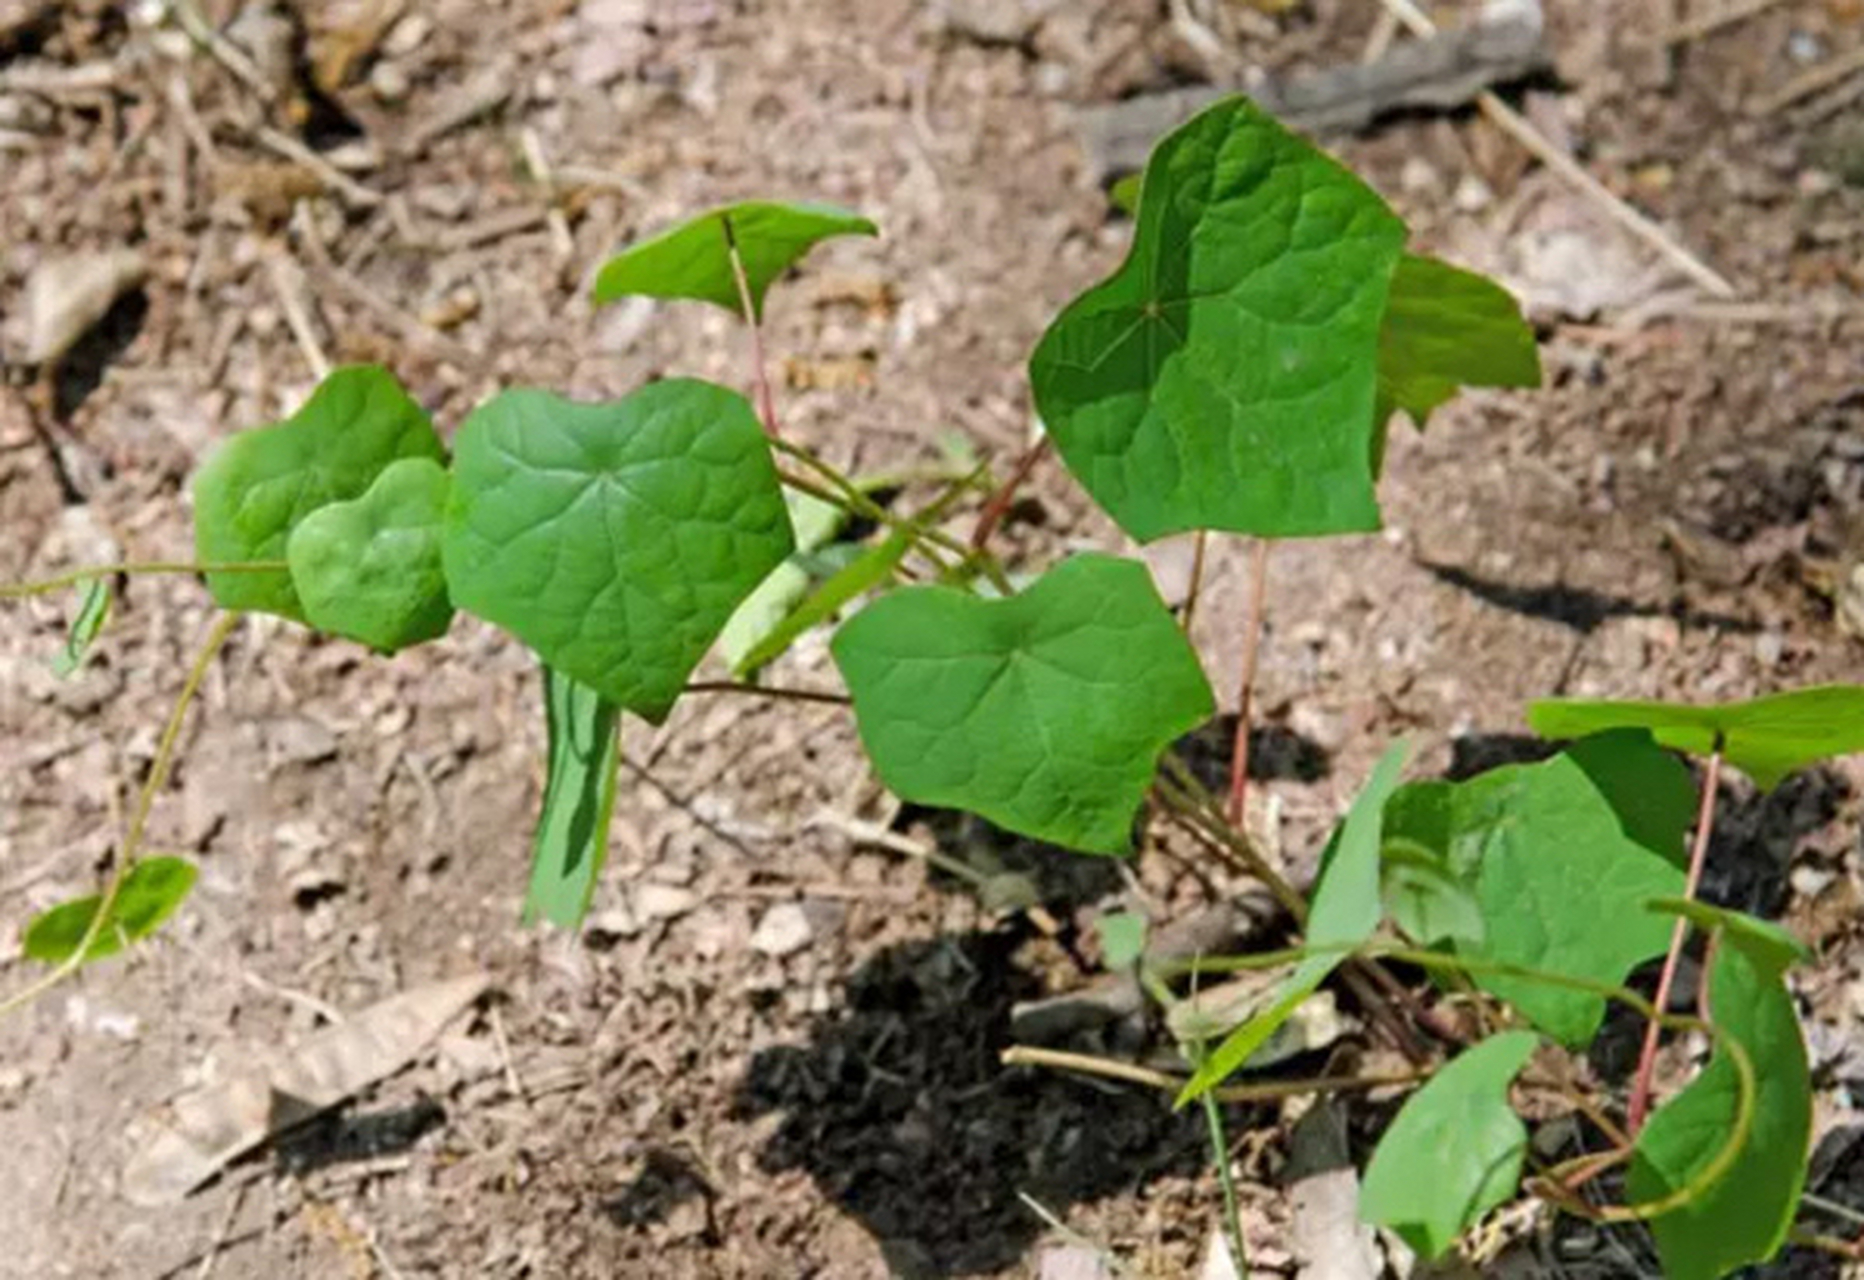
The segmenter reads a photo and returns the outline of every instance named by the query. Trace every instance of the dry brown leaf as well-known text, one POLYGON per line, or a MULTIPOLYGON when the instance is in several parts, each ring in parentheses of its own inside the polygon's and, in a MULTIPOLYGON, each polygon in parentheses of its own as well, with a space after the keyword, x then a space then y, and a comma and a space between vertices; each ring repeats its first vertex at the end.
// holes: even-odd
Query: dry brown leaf
POLYGON ((270 1070, 257 1070, 199 1088, 177 1098, 151 1121, 155 1131, 138 1149, 125 1168, 121 1189, 128 1200, 147 1207, 177 1202, 244 1152, 404 1068, 451 1020, 485 992, 487 978, 477 975, 425 985, 383 1000, 345 1022, 317 1032, 270 1070))

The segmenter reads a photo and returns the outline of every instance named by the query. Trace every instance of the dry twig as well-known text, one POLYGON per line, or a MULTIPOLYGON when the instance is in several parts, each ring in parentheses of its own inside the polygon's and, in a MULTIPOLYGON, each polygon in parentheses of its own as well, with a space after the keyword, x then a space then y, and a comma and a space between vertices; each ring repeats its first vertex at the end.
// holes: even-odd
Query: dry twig
MULTIPOLYGON (((1665 232, 1662 227, 1627 204, 1578 163, 1546 139, 1531 123, 1490 91, 1484 90, 1475 97, 1480 110, 1542 163, 1593 199, 1614 222, 1641 240, 1713 295, 1726 298, 1736 296, 1736 287, 1665 232)), ((1413 33, 1423 38, 1436 34, 1437 27, 1412 0, 1380 0, 1413 33)))

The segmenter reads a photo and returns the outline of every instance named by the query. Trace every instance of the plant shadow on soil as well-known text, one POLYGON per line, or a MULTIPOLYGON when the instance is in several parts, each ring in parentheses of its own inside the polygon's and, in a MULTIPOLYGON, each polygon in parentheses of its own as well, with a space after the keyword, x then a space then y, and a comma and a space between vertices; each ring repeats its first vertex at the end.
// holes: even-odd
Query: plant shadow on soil
MULTIPOLYGON (((998 1054, 1011 1043, 1011 1006, 1047 994, 1040 976, 1017 962, 1029 928, 1021 924, 912 942, 882 951, 849 977, 841 1007, 817 1026, 808 1045, 771 1048, 754 1056, 735 1106, 744 1117, 780 1112, 785 1117, 759 1159, 767 1171, 806 1170, 826 1195, 876 1237, 895 1275, 937 1277, 991 1272, 1017 1263, 1046 1228, 1022 1195, 1065 1217, 1069 1206, 1126 1193, 1166 1175, 1194 1176, 1209 1166, 1208 1133, 1198 1112, 1174 1113, 1166 1096, 1033 1069, 1002 1067, 998 1054)), ((1119 861, 1082 855, 1018 837, 968 815, 908 807, 899 820, 929 826, 942 851, 986 873, 1021 875, 1051 909, 1071 909, 1120 891, 1119 861)), ((1314 742, 1269 724, 1252 730, 1252 777, 1313 780, 1327 773, 1330 761, 1314 742)), ((1212 787, 1226 786, 1234 716, 1181 740, 1176 749, 1212 787)))
POLYGON ((771 1048, 754 1056, 736 1104, 742 1116, 785 1113, 759 1160, 766 1171, 807 1170, 824 1194, 876 1237, 895 1276, 943 1277, 994 1271, 1017 1263, 1045 1228, 1022 1194, 1063 1217, 1072 1205, 1128 1192, 1164 1175, 1194 1175, 1208 1164, 1208 1139, 1200 1113, 1173 1113, 1167 1097, 1125 1086, 1107 1087, 1046 1071, 1001 1066, 998 1053, 1010 1043, 1011 1004, 1041 994, 1040 981, 1014 961, 1025 935, 1018 927, 937 937, 887 949, 851 975, 841 1009, 818 1025, 808 1046, 771 1048))

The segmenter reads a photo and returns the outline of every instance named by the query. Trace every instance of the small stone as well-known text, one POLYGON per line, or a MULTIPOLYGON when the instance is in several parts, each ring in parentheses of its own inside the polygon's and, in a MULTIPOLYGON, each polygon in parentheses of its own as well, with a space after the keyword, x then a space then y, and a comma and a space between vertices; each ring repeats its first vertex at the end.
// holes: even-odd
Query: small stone
POLYGON ((691 911, 699 903, 699 894, 678 886, 649 882, 638 886, 633 893, 633 905, 635 913, 642 921, 655 922, 674 919, 691 911))
POLYGON ((756 926, 751 939, 751 946, 761 953, 779 959, 801 950, 813 940, 815 930, 808 913, 800 903, 784 902, 771 906, 756 926))
POLYGON ((601 947, 615 940, 634 937, 642 931, 644 923, 636 914, 625 906, 599 911, 591 914, 586 921, 584 936, 589 945, 601 947))
POLYGON ((325 724, 307 717, 295 716, 282 718, 270 724, 266 737, 267 754, 269 767, 275 770, 283 766, 315 764, 335 757, 338 745, 334 734, 325 724))
POLYGON ((1452 197, 1452 203, 1459 212, 1470 214, 1481 212, 1494 202, 1494 192, 1485 182, 1474 174, 1465 174, 1458 184, 1452 197))
POLYGON ((1756 637, 1755 646, 1756 657, 1761 664, 1768 667, 1778 666, 1785 654, 1785 639, 1779 632, 1765 631, 1756 637))
POLYGON ((1039 1280, 1110 1280, 1113 1274, 1100 1254, 1092 1249, 1075 1245, 1067 1245, 1044 1250, 1040 1256, 1037 1273, 1039 1280))
POLYGON ((1808 864, 1801 864, 1790 871, 1789 882, 1794 893, 1803 899, 1809 900, 1817 897, 1835 880, 1835 873, 1829 870, 1808 864))
POLYGON ((45 259, 30 275, 24 287, 24 305, 20 310, 23 331, 17 335, 19 364, 35 365, 56 359, 67 351, 107 313, 120 296, 141 284, 147 273, 147 262, 140 251, 126 248, 99 253, 84 253, 45 259))

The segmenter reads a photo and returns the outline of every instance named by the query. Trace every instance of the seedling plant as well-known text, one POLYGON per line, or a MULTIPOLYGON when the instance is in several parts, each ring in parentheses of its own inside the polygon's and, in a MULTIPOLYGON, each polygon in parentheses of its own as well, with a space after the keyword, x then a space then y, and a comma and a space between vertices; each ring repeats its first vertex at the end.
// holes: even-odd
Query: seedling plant
POLYGON ((878 233, 865 217, 825 206, 754 202, 718 209, 626 250, 596 276, 597 303, 638 295, 706 301, 743 318, 750 334, 753 399, 702 380, 667 378, 602 404, 514 386, 473 409, 447 447, 425 411, 384 368, 340 368, 289 418, 224 441, 195 476, 196 562, 95 566, 1 590, 7 596, 76 591, 71 634, 54 667, 75 672, 106 625, 114 579, 135 573, 199 573, 222 613, 189 671, 101 891, 43 912, 25 927, 24 951, 45 970, 0 1003, 6 1012, 156 929, 192 888, 193 864, 141 848, 189 706, 220 647, 245 613, 273 614, 387 654, 443 636, 459 609, 506 630, 537 655, 549 751, 523 917, 575 929, 589 907, 607 850, 624 712, 658 724, 684 695, 724 692, 847 701, 879 778, 903 800, 966 810, 1010 831, 1092 855, 1128 857, 1156 817, 1270 888, 1296 923, 1300 944, 1279 952, 1169 960, 1151 957, 1140 916, 1109 914, 1100 927, 1106 964, 1135 973, 1179 1034, 1188 1070, 1176 1078, 1079 1055, 1012 1049, 1008 1057, 1162 1084, 1209 1120, 1233 1252, 1243 1249, 1220 1102, 1389 1084, 1390 1078, 1264 1079, 1253 1063, 1300 1007, 1337 982, 1414 1065, 1410 1093, 1366 1165, 1360 1212, 1428 1258, 1448 1253, 1483 1217, 1528 1189, 1557 1208, 1604 1222, 1647 1222, 1669 1277, 1706 1280, 1774 1255, 1796 1229, 1812 1118, 1806 1054, 1785 976, 1805 950, 1777 925, 1700 902, 1697 892, 1723 768, 1741 769, 1762 789, 1816 760, 1864 748, 1864 688, 1811 688, 1724 707, 1549 700, 1529 710, 1535 730, 1567 745, 1544 763, 1504 766, 1461 782, 1406 780, 1407 745, 1390 746, 1331 837, 1311 897, 1290 886, 1245 833, 1246 742, 1264 562, 1273 540, 1376 531, 1387 428, 1402 413, 1420 427, 1463 386, 1537 386, 1535 338, 1509 294, 1488 279, 1407 250, 1405 224, 1361 180, 1241 97, 1215 105, 1167 137, 1129 185, 1133 243, 1124 264, 1055 317, 1029 362, 1044 439, 994 492, 981 471, 953 476, 923 509, 903 514, 781 432, 760 327, 767 291, 822 239, 878 233), (1133 540, 1212 535, 1255 537, 1253 625, 1240 640, 1242 707, 1228 795, 1213 796, 1169 748, 1216 711, 1204 662, 1136 559, 1073 554, 1031 579, 1009 572, 989 546, 1017 485, 1049 450, 1133 540), (1612 1002, 1647 1020, 1645 1051, 1623 1101, 1561 1066, 1592 1043, 1612 1002), (1511 1098, 1550 1091, 1597 1133, 1593 1154, 1530 1169, 1529 1133, 1511 1098), (847 695, 756 683, 801 634, 823 625, 847 695), (1268 997, 1217 1023, 1185 1015, 1187 992, 1247 969, 1281 972, 1268 997), (1709 1064, 1673 1097, 1654 1099, 1651 1067, 1664 1032, 1703 1036, 1709 1064), (1678 961, 1692 933, 1707 940, 1700 991, 1677 992, 1678 961), (974 537, 947 532, 955 507, 983 494, 974 537), (1666 958, 1653 998, 1624 985, 1633 968, 1666 958), (1603 1206, 1587 1182, 1620 1168, 1623 1203, 1603 1206), (695 684, 692 673, 716 647, 734 678, 695 684), (864 542, 837 540, 852 518, 875 529, 864 542))

